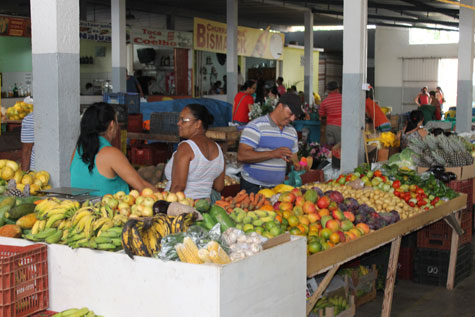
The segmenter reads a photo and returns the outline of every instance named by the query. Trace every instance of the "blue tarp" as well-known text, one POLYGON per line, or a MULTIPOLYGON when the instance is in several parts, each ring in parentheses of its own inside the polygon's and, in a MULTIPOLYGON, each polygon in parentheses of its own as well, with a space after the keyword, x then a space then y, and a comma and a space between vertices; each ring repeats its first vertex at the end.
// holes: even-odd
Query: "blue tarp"
POLYGON ((142 111, 144 121, 149 120, 152 113, 155 112, 180 112, 188 104, 196 103, 204 105, 214 117, 214 122, 213 126, 217 127, 228 126, 228 122, 232 120, 232 105, 226 102, 207 98, 190 98, 188 99, 179 99, 166 101, 142 103, 140 105, 141 113, 142 111))

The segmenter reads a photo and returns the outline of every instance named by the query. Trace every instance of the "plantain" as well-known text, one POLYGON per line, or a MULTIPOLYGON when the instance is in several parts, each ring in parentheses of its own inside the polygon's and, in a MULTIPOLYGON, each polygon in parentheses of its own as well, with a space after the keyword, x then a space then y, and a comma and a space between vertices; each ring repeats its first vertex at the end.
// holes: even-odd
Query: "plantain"
POLYGON ((131 228, 137 223, 137 219, 129 219, 124 226, 122 232, 122 238, 121 236, 122 242, 122 246, 124 250, 129 257, 133 259, 134 251, 133 253, 132 239, 132 235, 131 228))
POLYGON ((40 239, 45 239, 56 232, 58 230, 54 228, 46 228, 45 230, 38 233, 34 235, 35 238, 40 239))
POLYGON ((45 242, 51 244, 56 243, 60 241, 63 234, 62 230, 57 230, 56 232, 49 236, 45 239, 45 242))
POLYGON ((132 226, 131 231, 132 229, 132 244, 134 248, 134 254, 141 256, 145 256, 150 257, 151 255, 149 252, 142 239, 141 233, 142 225, 140 222, 137 222, 136 225, 132 226))

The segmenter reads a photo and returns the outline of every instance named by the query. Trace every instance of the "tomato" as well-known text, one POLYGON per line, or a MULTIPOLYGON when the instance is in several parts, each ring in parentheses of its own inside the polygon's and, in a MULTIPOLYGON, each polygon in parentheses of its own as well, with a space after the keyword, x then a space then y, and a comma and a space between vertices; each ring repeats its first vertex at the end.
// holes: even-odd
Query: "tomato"
POLYGON ((410 184, 409 189, 411 192, 416 192, 417 188, 417 186, 415 185, 411 185, 410 184))
POLYGON ((383 174, 382 176, 380 176, 384 183, 386 183, 387 179, 383 174))
POLYGON ((412 202, 407 203, 412 207, 415 207, 415 203, 411 201, 412 202))
POLYGON ((400 180, 395 180, 392 185, 393 188, 395 189, 399 189, 401 185, 401 184, 400 180))
POLYGON ((420 207, 421 207, 427 204, 427 202, 423 200, 419 200, 417 203, 417 206, 420 207))
POLYGON ((424 194, 424 190, 421 188, 417 187, 416 189, 416 193, 419 194, 424 194))
POLYGON ((395 189, 394 194, 395 196, 400 197, 401 196, 401 192, 400 192, 396 190, 395 189))
POLYGON ((373 177, 381 177, 382 176, 382 172, 380 170, 376 170, 373 175, 375 176, 373 177))
POLYGON ((351 181, 352 175, 353 174, 348 174, 346 177, 346 181, 349 182, 347 181, 351 181))

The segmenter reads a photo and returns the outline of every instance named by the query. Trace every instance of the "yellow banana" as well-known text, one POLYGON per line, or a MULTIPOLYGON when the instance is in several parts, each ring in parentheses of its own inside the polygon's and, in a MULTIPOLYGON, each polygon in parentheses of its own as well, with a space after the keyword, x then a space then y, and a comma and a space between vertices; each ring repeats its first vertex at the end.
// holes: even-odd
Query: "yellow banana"
POLYGON ((102 227, 103 225, 109 221, 110 221, 110 219, 106 217, 102 217, 94 221, 93 228, 94 232, 95 231, 102 227))
POLYGON ((37 220, 33 226, 31 230, 31 232, 33 235, 39 232, 39 230, 40 220, 37 220))
POLYGON ((112 220, 108 218, 107 219, 108 221, 103 224, 101 228, 97 234, 97 238, 98 237, 102 234, 102 232, 107 230, 108 229, 112 228, 114 225, 112 220))
POLYGON ((54 226, 56 224, 56 226, 57 228, 58 224, 55 223, 58 222, 56 221, 63 219, 65 217, 64 214, 58 214, 54 215, 47 220, 45 228, 50 228, 54 226))
POLYGON ((89 238, 91 237, 93 232, 92 227, 94 220, 94 216, 90 216, 92 217, 89 217, 85 225, 84 230, 85 233, 87 238, 89 238))
POLYGON ((91 211, 88 209, 75 214, 72 219, 73 225, 77 225, 83 218, 89 215, 91 215, 91 211))
POLYGON ((65 227, 67 222, 68 221, 64 219, 59 223, 58 228, 58 230, 63 230, 65 227))
POLYGON ((89 213, 89 214, 84 217, 82 217, 80 221, 77 223, 76 228, 76 233, 81 233, 84 229, 87 223, 93 219, 90 218, 93 218, 93 215, 89 213))
POLYGON ((40 220, 38 231, 39 232, 43 231, 45 229, 46 225, 46 220, 40 220))

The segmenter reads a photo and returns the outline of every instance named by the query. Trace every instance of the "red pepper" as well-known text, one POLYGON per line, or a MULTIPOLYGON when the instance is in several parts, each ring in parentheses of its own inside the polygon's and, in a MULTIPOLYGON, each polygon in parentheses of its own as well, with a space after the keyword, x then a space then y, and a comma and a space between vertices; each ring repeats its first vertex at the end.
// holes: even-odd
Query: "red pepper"
POLYGON ((434 206, 435 206, 435 204, 441 199, 439 197, 435 197, 431 202, 430 204, 434 206))
POLYGON ((425 207, 424 209, 425 211, 429 210, 429 207, 425 207))
POLYGON ((415 207, 415 206, 414 202, 408 202, 408 203, 411 207, 415 207))
POLYGON ((375 176, 373 177, 381 177, 382 176, 382 172, 380 170, 376 170, 373 175, 375 176))
POLYGON ((346 182, 350 181, 352 177, 352 174, 349 174, 347 175, 345 181, 346 179, 346 182))
POLYGON ((399 189, 401 185, 401 182, 399 180, 395 180, 392 185, 393 188, 395 189, 399 189))
POLYGON ((383 174, 381 177, 381 179, 382 179, 384 183, 388 180, 387 179, 383 174))

